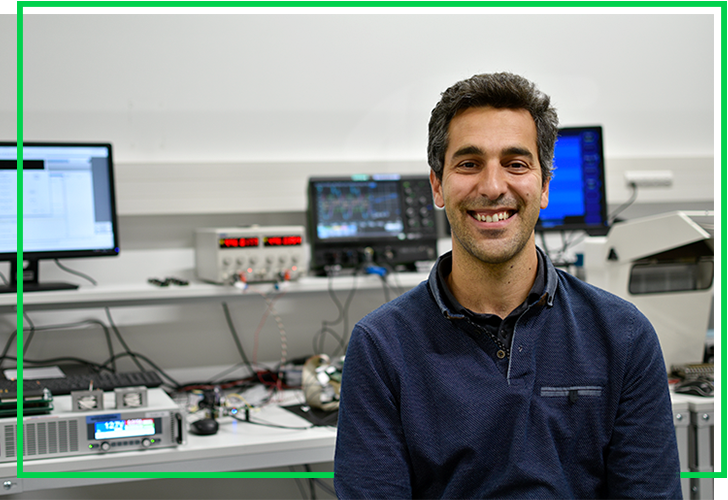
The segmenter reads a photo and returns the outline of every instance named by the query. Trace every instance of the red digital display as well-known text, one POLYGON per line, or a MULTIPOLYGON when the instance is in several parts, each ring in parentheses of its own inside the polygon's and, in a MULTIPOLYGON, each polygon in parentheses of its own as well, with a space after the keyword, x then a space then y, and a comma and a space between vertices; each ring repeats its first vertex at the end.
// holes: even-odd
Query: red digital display
POLYGON ((302 236, 269 236, 264 238, 264 246, 298 246, 302 245, 302 236))
POLYGON ((219 238, 219 248, 234 248, 259 247, 259 238, 255 237, 244 237, 240 238, 219 238))

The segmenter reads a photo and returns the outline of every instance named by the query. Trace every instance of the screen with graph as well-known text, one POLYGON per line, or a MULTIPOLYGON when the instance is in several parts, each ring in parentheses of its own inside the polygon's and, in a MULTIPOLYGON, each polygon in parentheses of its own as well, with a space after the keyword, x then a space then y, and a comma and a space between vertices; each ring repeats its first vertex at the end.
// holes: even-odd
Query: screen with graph
POLYGON ((324 240, 335 239, 345 239, 363 237, 382 237, 395 236, 403 232, 404 225, 400 207, 398 182, 392 180, 372 180, 367 182, 347 181, 338 181, 322 182, 316 185, 316 193, 315 200, 318 216, 316 223, 316 232, 318 239, 324 240))

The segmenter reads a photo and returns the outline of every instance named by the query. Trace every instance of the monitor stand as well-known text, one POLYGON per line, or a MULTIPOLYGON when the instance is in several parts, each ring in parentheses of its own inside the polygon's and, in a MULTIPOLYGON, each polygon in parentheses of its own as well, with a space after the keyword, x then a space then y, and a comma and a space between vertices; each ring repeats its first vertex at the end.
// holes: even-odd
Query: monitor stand
MULTIPOLYGON (((28 292, 71 290, 79 289, 79 285, 63 282, 39 282, 38 259, 29 259, 26 266, 23 269, 22 275, 23 279, 23 293, 28 292)), ((17 261, 14 260, 10 262, 10 280, 9 284, 0 286, 0 294, 5 293, 17 293, 18 274, 17 269, 17 261)))

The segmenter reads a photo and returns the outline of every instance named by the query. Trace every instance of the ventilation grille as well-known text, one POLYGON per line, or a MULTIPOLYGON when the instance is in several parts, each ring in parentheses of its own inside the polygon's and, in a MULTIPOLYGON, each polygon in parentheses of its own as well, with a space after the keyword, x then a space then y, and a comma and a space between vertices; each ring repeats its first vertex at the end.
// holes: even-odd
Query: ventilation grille
MULTIPOLYGON (((24 441, 23 452, 24 456, 40 458, 46 456, 60 455, 79 451, 78 421, 71 421, 27 423, 24 426, 24 441)), ((16 458, 16 425, 4 425, 4 441, 3 454, 4 458, 16 458)))

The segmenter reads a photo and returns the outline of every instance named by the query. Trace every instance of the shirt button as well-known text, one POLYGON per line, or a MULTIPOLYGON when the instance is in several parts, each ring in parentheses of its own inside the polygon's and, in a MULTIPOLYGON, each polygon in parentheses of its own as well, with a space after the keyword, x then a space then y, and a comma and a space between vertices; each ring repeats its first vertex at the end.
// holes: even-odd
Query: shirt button
POLYGON ((505 358, 506 354, 504 350, 500 350, 497 352, 497 356, 500 360, 501 359, 505 358))

